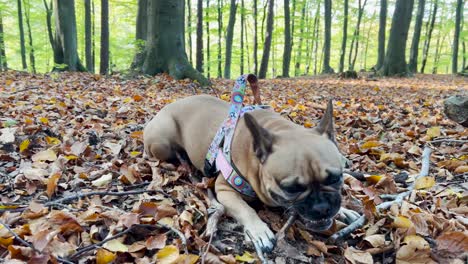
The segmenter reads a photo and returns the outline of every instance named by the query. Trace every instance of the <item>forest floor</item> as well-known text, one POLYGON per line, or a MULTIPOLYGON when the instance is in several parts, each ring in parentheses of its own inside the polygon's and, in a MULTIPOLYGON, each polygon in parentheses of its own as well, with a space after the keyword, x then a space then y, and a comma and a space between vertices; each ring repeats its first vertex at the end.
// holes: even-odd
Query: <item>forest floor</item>
MULTIPOLYGON (((0 258, 10 262, 46 263, 57 258, 62 262, 99 263, 155 263, 202 263, 229 263, 258 261, 255 249, 245 244, 242 229, 227 217, 223 219, 208 251, 209 239, 201 237, 207 222, 209 200, 206 194, 207 181, 196 182, 196 177, 187 177, 187 171, 165 163, 147 160, 143 155, 142 128, 165 105, 175 100, 201 92, 197 85, 187 80, 175 81, 166 75, 128 80, 118 76, 104 78, 98 75, 75 73, 33 75, 11 71, 0 74, 0 258)), ((310 263, 314 262, 349 263, 413 263, 464 263, 468 249, 468 143, 468 130, 447 119, 443 113, 443 99, 454 94, 468 94, 468 78, 439 75, 419 75, 406 79, 397 78, 342 80, 335 76, 308 78, 262 80, 260 84, 263 102, 305 127, 313 127, 321 117, 328 97, 334 98, 335 118, 338 142, 342 151, 353 163, 351 170, 362 177, 345 177, 343 204, 365 215, 369 222, 338 243, 327 241, 328 237, 345 225, 337 221, 329 231, 323 234, 310 233, 302 222, 296 221, 286 234, 286 242, 294 247, 287 249, 281 247, 265 257, 277 263, 310 263), (400 205, 395 204, 385 211, 375 208, 385 200, 380 195, 402 193, 409 186, 416 187, 400 205), (422 152, 426 146, 431 148, 429 176, 416 179, 422 167, 422 152), (442 142, 437 139, 451 139, 442 142)), ((261 217, 277 233, 289 217, 284 211, 255 205, 261 217)), ((208 93, 228 100, 233 80, 213 80, 213 89, 208 93)), ((250 91, 247 100, 251 102, 250 91)))

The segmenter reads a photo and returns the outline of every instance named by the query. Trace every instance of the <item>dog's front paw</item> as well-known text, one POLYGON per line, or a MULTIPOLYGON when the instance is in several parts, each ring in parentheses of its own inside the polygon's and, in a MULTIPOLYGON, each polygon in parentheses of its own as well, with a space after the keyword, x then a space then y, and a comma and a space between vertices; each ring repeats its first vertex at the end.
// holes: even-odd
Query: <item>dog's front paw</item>
POLYGON ((338 220, 339 220, 347 224, 350 224, 356 221, 360 216, 360 215, 358 212, 348 209, 341 207, 338 213, 338 220))
POLYGON ((276 240, 275 236, 268 226, 263 221, 259 220, 258 222, 244 225, 244 229, 246 234, 246 240, 252 242, 256 248, 261 249, 262 252, 271 252, 276 244, 276 240))

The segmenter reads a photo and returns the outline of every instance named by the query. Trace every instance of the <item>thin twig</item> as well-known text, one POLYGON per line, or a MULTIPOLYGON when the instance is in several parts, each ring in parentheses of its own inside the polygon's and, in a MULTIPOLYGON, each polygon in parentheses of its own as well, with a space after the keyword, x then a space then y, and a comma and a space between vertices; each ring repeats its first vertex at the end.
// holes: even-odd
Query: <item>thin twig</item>
POLYGON ((28 87, 24 89, 23 89, 10 93, 10 95, 12 95, 22 92, 26 91, 33 90, 41 88, 42 87, 36 86, 38 87, 28 87))
POLYGON ((99 191, 95 191, 91 192, 83 193, 80 192, 74 195, 66 197, 61 198, 56 200, 50 201, 44 204, 46 207, 54 204, 57 203, 65 204, 66 203, 73 200, 91 196, 98 195, 122 196, 124 196, 138 194, 150 192, 159 192, 156 190, 151 190, 141 189, 139 190, 134 190, 121 192, 99 191))
POLYGON ((296 220, 297 216, 297 212, 295 211, 293 211, 291 215, 289 217, 287 221, 284 225, 278 232, 276 235, 278 241, 284 238, 287 231, 294 222, 296 220))
MULTIPOLYGON (((390 208, 393 203, 401 204, 404 199, 414 190, 414 185, 416 180, 429 174, 430 160, 430 156, 432 149, 426 146, 424 149, 422 156, 422 165, 420 173, 416 178, 414 182, 410 185, 407 191, 400 193, 396 195, 394 200, 385 202, 380 204, 376 207, 377 211, 384 210, 390 208)), ((329 240, 333 242, 343 238, 356 230, 364 225, 366 221, 365 215, 363 215, 354 222, 348 226, 342 229, 330 237, 329 240)))
POLYGON ((446 142, 446 143, 463 144, 468 144, 468 140, 464 140, 448 139, 437 139, 432 141, 426 142, 432 144, 442 143, 446 142))
POLYGON ((223 205, 217 201, 211 189, 207 190, 208 197, 210 201, 210 209, 209 207, 210 215, 207 220, 206 229, 203 235, 206 237, 216 233, 218 225, 218 223, 220 219, 224 214, 225 213, 225 209, 223 205))

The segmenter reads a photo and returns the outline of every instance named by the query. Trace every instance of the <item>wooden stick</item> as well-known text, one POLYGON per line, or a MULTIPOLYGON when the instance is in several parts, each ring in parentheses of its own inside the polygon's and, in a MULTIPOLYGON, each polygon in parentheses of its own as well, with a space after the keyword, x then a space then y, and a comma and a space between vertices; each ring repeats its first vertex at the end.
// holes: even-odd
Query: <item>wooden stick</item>
MULTIPOLYGON (((366 221, 365 215, 363 215, 354 222, 348 226, 342 229, 330 237, 329 239, 331 242, 335 242, 347 236, 356 230, 364 225, 366 221)), ((396 195, 394 200, 385 202, 380 204, 376 207, 377 211, 384 210, 390 208, 392 204, 396 203, 400 205, 405 198, 414 190, 414 186, 415 182, 414 182, 409 186, 408 191, 406 191, 396 195)), ((430 160, 430 156, 432 149, 426 146, 424 149, 422 157, 422 165, 420 173, 416 178, 415 181, 419 178, 427 176, 429 174, 430 160)))

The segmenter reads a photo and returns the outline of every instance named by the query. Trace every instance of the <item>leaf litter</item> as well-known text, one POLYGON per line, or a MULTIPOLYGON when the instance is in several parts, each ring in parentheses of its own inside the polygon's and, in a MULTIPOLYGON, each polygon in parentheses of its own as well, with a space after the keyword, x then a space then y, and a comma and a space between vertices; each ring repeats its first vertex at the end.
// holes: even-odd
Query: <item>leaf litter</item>
MULTIPOLYGON (((121 76, 105 77, 83 73, 57 73, 34 75, 11 71, 0 74, 0 218, 0 256, 7 261, 38 263, 56 262, 113 263, 254 263, 259 261, 254 248, 244 242, 241 227, 227 216, 220 222, 213 242, 202 236, 208 217, 209 200, 205 191, 213 182, 199 179, 199 175, 163 162, 147 160, 143 153, 142 131, 145 124, 165 105, 179 99, 203 92, 228 100, 233 80, 214 79, 212 89, 204 91, 189 80, 176 81, 166 75, 128 80, 121 76)), ((368 222, 343 241, 332 243, 326 238, 346 225, 337 220, 331 229, 321 234, 312 233, 304 222, 297 220, 286 233, 284 240, 268 258, 277 263, 299 263, 303 262, 350 263, 464 263, 468 249, 468 211, 467 200, 468 144, 455 144, 449 140, 467 141, 468 130, 447 119, 443 113, 443 99, 453 94, 466 94, 467 81, 461 77, 418 75, 410 79, 388 78, 377 80, 340 80, 332 76, 328 77, 265 80, 260 82, 262 97, 276 111, 295 122, 308 128, 315 126, 323 113, 327 98, 334 98, 334 112, 338 141, 342 152, 353 162, 349 172, 364 175, 361 179, 346 174, 343 189, 343 205, 366 215, 368 222), (383 212, 376 210, 376 206, 385 201, 384 196, 403 192, 416 178, 415 188, 401 206, 395 204, 383 212), (422 149, 428 145, 433 148, 429 176, 416 179, 421 166, 422 149), (439 139, 449 139, 435 144, 429 142, 439 139)), ((277 233, 289 218, 285 211, 254 204, 260 216, 277 233)))

